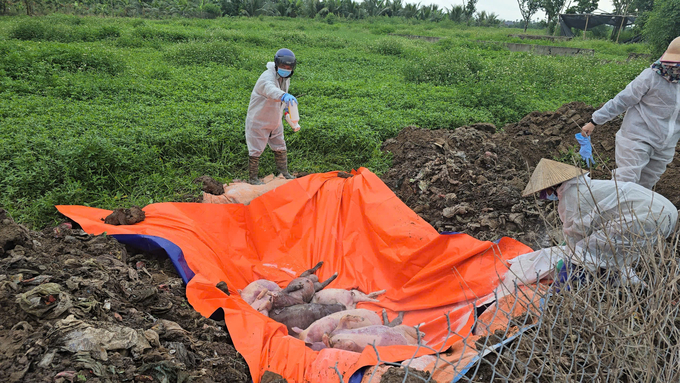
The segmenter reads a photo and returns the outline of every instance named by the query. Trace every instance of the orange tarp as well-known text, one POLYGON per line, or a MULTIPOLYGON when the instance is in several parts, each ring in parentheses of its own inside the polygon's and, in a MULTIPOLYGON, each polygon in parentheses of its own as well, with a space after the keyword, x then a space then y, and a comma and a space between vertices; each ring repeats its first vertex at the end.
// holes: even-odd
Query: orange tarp
POLYGON ((470 334, 474 319, 474 302, 492 293, 507 268, 504 261, 532 250, 515 240, 504 238, 497 243, 477 240, 465 234, 441 235, 397 198, 377 176, 363 167, 350 178, 339 178, 336 172, 315 174, 291 181, 255 199, 249 204, 159 203, 145 206, 146 220, 131 226, 107 226, 100 220, 111 211, 80 206, 57 206, 59 211, 79 223, 87 233, 143 234, 161 237, 171 241, 182 249, 186 262, 196 275, 187 285, 186 294, 191 305, 204 316, 209 316, 220 307, 224 310, 226 323, 236 348, 247 360, 254 383, 267 370, 280 374, 290 382, 340 382, 334 367, 343 374, 345 383, 359 367, 377 364, 378 360, 395 362, 434 352, 412 346, 377 347, 379 357, 371 346, 361 354, 333 349, 313 351, 296 338, 287 335, 286 327, 255 311, 238 296, 237 290, 260 278, 272 280, 283 286, 296 276, 320 261, 325 262, 317 273, 323 281, 337 271, 340 275, 328 288, 358 288, 365 292, 387 289, 377 304, 359 304, 377 312, 384 306, 392 319, 398 311, 405 311, 404 325, 421 325, 427 345, 438 350, 446 349, 470 334), (232 293, 229 297, 214 286, 224 280, 232 293))

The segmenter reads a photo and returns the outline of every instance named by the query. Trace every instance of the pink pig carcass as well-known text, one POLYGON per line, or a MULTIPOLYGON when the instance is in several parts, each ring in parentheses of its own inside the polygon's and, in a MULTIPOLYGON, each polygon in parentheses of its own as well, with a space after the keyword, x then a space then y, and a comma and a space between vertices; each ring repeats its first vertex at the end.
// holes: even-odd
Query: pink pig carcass
MULTIPOLYGON (((354 329, 337 330, 331 334, 323 336, 323 342, 326 346, 356 352, 362 352, 365 347, 374 345, 377 347, 381 346, 402 345, 414 345, 418 344, 418 331, 415 327, 400 325, 394 327, 390 327, 382 325, 375 325, 354 329)), ((421 343, 425 343, 422 340, 422 331, 420 334, 421 343)))
POLYGON ((263 296, 263 297, 256 300, 252 303, 250 304, 253 308, 261 313, 266 316, 269 316, 269 312, 272 308, 272 296, 268 293, 263 296))
POLYGON ((242 290, 237 290, 243 300, 247 303, 252 306, 255 301, 262 299, 271 292, 278 292, 282 290, 275 282, 264 279, 259 279, 251 283, 242 290))
POLYGON ((386 290, 380 290, 367 294, 355 289, 350 290, 340 289, 327 289, 322 291, 318 291, 312 298, 312 303, 331 304, 338 303, 344 305, 348 310, 355 309, 358 302, 379 302, 376 297, 386 292, 386 290))
POLYGON ((298 338, 309 344, 313 344, 317 342, 322 342, 324 334, 329 334, 338 329, 350 329, 382 324, 382 320, 380 316, 371 310, 363 309, 355 309, 351 310, 346 310, 334 313, 317 320, 310 325, 307 329, 303 330, 296 327, 292 330, 297 333, 298 338))

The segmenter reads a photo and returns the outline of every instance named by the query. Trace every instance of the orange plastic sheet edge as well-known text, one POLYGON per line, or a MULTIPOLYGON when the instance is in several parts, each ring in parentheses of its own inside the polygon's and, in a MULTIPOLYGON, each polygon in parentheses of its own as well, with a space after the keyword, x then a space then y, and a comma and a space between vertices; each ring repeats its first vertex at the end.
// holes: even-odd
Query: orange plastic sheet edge
POLYGON ((369 169, 361 168, 349 178, 338 177, 336 172, 313 174, 287 183, 255 199, 247 206, 239 204, 159 203, 145 206, 146 220, 131 226, 105 225, 102 219, 112 211, 81 206, 56 206, 59 211, 80 224, 86 232, 93 234, 144 234, 165 238, 181 248, 188 266, 197 274, 187 285, 186 294, 191 305, 204 316, 209 316, 220 307, 224 310, 226 324, 236 348, 246 358, 254 383, 268 370, 280 374, 290 382, 339 382, 338 371, 346 381, 357 369, 383 361, 398 361, 434 352, 423 347, 409 346, 377 347, 378 354, 369 346, 361 354, 341 350, 329 349, 316 352, 305 346, 303 342, 287 334, 285 326, 255 311, 239 297, 237 290, 260 278, 272 280, 283 286, 300 273, 323 260, 324 264, 317 273, 324 280, 337 271, 340 275, 328 288, 358 288, 365 292, 387 289, 379 303, 359 305, 377 311, 385 307, 391 319, 400 311, 406 312, 403 323, 407 325, 421 325, 428 346, 442 351, 470 334, 473 322, 474 301, 492 292, 507 269, 506 260, 533 250, 511 238, 503 238, 497 243, 477 240, 465 234, 442 235, 410 209, 369 169), (229 297, 214 286, 221 281, 227 282, 230 292, 229 297))

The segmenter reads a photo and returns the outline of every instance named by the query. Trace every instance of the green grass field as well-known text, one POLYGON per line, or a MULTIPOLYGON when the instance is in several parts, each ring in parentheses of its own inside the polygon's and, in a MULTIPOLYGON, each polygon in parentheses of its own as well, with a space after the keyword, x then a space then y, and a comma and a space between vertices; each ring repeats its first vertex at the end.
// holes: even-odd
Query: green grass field
MULTIPOLYGON (((451 129, 474 122, 489 122, 501 126, 517 121, 529 112, 553 110, 569 101, 582 101, 596 106, 614 96, 648 64, 649 60, 626 61, 629 52, 646 53, 645 45, 619 45, 605 41, 577 39, 567 42, 548 44, 596 49, 594 57, 552 57, 510 52, 501 46, 477 41, 523 42, 507 35, 522 31, 503 28, 469 28, 452 23, 410 22, 383 18, 330 24, 310 19, 272 18, 173 19, 167 20, 115 19, 57 15, 42 17, 0 17, 0 203, 18 221, 38 228, 58 219, 54 204, 75 204, 111 208, 181 199, 182 194, 200 194, 199 186, 190 182, 204 173, 223 181, 246 176, 247 151, 243 127, 252 86, 278 48, 287 46, 298 55, 298 66, 289 91, 299 99, 302 131, 285 130, 291 171, 345 170, 365 166, 378 173, 387 170, 391 159, 380 152, 380 144, 408 125, 451 129), (445 37, 436 44, 393 36, 388 33, 445 37)), ((273 155, 268 150, 263 157, 260 174, 274 171, 273 155)))

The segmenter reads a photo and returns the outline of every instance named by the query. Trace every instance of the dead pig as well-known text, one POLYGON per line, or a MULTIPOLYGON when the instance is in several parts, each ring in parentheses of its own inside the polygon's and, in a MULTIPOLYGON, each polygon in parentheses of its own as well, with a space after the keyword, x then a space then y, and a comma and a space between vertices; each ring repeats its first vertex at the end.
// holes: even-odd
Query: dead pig
POLYGON ((244 301, 249 304, 252 305, 256 300, 261 299, 269 292, 277 292, 283 290, 275 282, 264 279, 259 279, 251 283, 242 290, 237 290, 244 301))
POLYGON ((315 293, 321 290, 336 278, 338 274, 334 273, 330 278, 323 282, 319 282, 318 278, 314 273, 322 266, 323 262, 319 262, 315 267, 304 272, 298 277, 294 279, 288 284, 286 288, 279 292, 272 293, 273 299, 273 308, 287 307, 292 305, 310 302, 315 293))
POLYGON ((354 329, 337 330, 331 334, 323 336, 323 341, 326 346, 356 352, 362 352, 365 347, 373 345, 377 346, 406 345, 416 345, 423 334, 418 332, 415 327, 401 325, 394 327, 390 327, 382 325, 376 325, 354 329))
POLYGON ((287 326, 289 334, 294 335, 295 333, 293 329, 294 327, 301 328, 306 328, 319 319, 331 314, 344 310, 344 306, 339 304, 326 305, 315 303, 306 303, 280 308, 276 308, 270 311, 270 318, 287 326))
POLYGON ((314 322, 304 330, 294 326, 293 331, 298 334, 298 338, 309 344, 313 344, 316 342, 321 342, 324 334, 329 334, 338 329, 346 329, 364 327, 372 325, 378 325, 382 324, 382 320, 378 314, 370 310, 364 309, 355 309, 351 310, 345 310, 328 315, 319 319, 314 322))
POLYGON ((273 298, 271 293, 281 291, 281 288, 274 282, 265 279, 262 279, 252 282, 242 290, 237 290, 241 296, 243 300, 256 310, 268 317, 269 311, 272 307, 273 298))
POLYGON ((386 292, 386 290, 381 290, 366 294, 356 289, 349 290, 341 289, 326 289, 328 290, 321 291, 315 294, 312 299, 313 303, 331 304, 336 303, 342 304, 349 310, 355 309, 358 302, 379 302, 376 297, 386 292))

